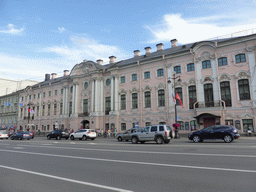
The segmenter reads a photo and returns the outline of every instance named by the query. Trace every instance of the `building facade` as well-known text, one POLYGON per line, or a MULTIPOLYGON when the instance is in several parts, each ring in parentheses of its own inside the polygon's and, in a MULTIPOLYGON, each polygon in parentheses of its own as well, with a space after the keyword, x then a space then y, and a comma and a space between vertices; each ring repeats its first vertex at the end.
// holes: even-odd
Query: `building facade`
POLYGON ((45 81, 18 91, 20 105, 18 113, 18 129, 25 129, 29 123, 33 129, 44 131, 50 131, 56 128, 71 129, 75 130, 86 127, 105 130, 115 128, 119 132, 136 126, 142 127, 152 124, 165 124, 172 125, 175 121, 175 111, 177 115, 177 121, 181 125, 180 130, 185 133, 211 125, 220 124, 232 124, 244 133, 248 128, 254 129, 255 121, 256 93, 255 57, 256 35, 249 35, 241 37, 199 42, 178 46, 176 38, 171 41, 171 48, 165 49, 161 43, 156 45, 158 51, 152 52, 150 47, 145 47, 145 52, 142 56, 139 50, 134 51, 134 57, 129 59, 116 62, 116 57, 110 56, 109 64, 103 65, 102 59, 95 62, 85 60, 81 63, 74 66, 70 73, 66 69, 63 76, 56 78, 56 74, 46 74, 45 81), (173 98, 177 93, 182 101, 176 100, 176 108, 173 98), (28 113, 28 108, 33 109, 33 114, 28 113), (31 122, 26 120, 31 115, 31 122))

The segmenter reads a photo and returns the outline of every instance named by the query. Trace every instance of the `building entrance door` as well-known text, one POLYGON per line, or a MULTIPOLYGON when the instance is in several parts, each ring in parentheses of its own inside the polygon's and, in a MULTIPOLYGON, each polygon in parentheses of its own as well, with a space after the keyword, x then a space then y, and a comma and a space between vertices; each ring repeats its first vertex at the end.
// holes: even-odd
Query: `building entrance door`
POLYGON ((210 126, 215 125, 215 118, 213 117, 209 118, 204 118, 204 128, 210 126))

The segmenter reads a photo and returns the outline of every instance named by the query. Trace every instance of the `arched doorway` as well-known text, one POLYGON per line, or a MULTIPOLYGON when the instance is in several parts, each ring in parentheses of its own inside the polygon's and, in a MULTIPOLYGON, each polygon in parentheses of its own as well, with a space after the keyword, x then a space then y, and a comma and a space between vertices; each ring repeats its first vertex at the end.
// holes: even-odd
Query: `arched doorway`
POLYGON ((214 125, 218 125, 220 124, 220 120, 221 116, 209 113, 203 113, 199 115, 194 117, 195 118, 197 119, 197 124, 198 122, 199 126, 201 125, 202 127, 199 127, 200 129, 203 128, 214 125))
POLYGON ((83 120, 81 123, 83 127, 83 129, 90 128, 90 122, 87 120, 83 120))

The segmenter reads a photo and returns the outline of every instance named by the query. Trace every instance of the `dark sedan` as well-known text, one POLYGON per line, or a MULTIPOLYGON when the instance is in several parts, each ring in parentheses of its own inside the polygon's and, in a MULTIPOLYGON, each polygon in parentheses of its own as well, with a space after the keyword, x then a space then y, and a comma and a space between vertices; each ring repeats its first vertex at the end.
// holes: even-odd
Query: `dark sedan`
POLYGON ((47 134, 47 139, 50 140, 52 138, 57 138, 55 139, 60 140, 62 138, 69 139, 69 133, 64 131, 60 129, 57 129, 47 134))
POLYGON ((198 131, 192 132, 188 137, 189 140, 193 140, 195 142, 201 142, 204 140, 224 140, 224 142, 229 143, 233 141, 235 139, 237 139, 241 136, 238 134, 238 130, 234 127, 229 125, 213 125, 215 126, 210 126, 205 128, 198 131))
POLYGON ((26 131, 21 131, 23 132, 18 132, 11 135, 10 139, 12 140, 17 139, 17 140, 28 139, 26 140, 32 139, 32 134, 31 133, 26 131))

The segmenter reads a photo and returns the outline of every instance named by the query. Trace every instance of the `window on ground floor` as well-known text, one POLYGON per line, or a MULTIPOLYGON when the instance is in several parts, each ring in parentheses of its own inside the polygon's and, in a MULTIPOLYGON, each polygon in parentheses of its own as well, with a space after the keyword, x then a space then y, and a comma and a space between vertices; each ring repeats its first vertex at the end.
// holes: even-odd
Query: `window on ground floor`
POLYGON ((246 132, 247 132, 247 131, 250 127, 251 131, 254 131, 253 124, 253 119, 244 119, 242 120, 243 124, 243 131, 246 132))

